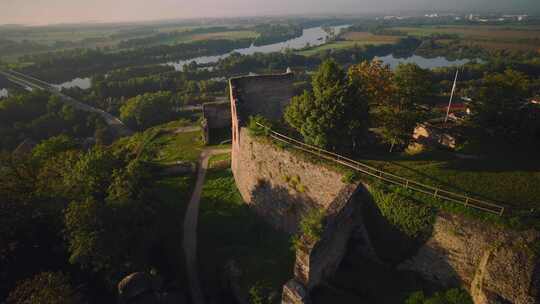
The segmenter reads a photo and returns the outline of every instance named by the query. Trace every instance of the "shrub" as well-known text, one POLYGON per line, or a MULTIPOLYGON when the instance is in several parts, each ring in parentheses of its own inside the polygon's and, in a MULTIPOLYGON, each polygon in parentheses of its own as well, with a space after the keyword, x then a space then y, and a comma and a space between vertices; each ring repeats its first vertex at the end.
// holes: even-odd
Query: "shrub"
POLYGON ((44 272, 38 274, 31 278, 20 282, 13 291, 11 291, 7 299, 6 303, 13 304, 37 304, 41 303, 60 304, 72 304, 81 303, 81 297, 72 286, 68 277, 61 273, 44 272))
POLYGON ((424 206, 416 204, 400 193, 400 189, 397 189, 393 192, 389 193, 378 189, 373 189, 372 193, 374 200, 383 216, 387 219, 390 224, 409 237, 414 238, 418 238, 426 235, 430 230, 435 218, 435 209, 429 206, 424 206))
POLYGON ((249 130, 251 135, 258 136, 268 136, 270 131, 268 128, 272 128, 272 123, 267 119, 260 115, 255 115, 257 116, 249 116, 248 129, 249 130), (259 124, 266 126, 267 128, 261 127, 259 124))
POLYGON ((358 180, 359 178, 357 172, 351 171, 347 171, 342 178, 342 182, 349 184, 351 184, 358 180))
POLYGON ((323 222, 325 213, 323 209, 315 208, 306 214, 302 219, 300 223, 300 232, 310 243, 314 243, 320 240, 323 230, 323 222))
POLYGON ((269 284, 262 282, 259 281, 254 284, 249 290, 250 303, 255 304, 265 304, 272 303, 274 302, 271 296, 270 295, 271 289, 269 285, 269 284))
POLYGON ((415 292, 410 295, 405 302, 405 304, 474 304, 469 294, 465 291, 461 289, 455 288, 449 290, 437 293, 431 297, 426 297, 422 291, 415 292))

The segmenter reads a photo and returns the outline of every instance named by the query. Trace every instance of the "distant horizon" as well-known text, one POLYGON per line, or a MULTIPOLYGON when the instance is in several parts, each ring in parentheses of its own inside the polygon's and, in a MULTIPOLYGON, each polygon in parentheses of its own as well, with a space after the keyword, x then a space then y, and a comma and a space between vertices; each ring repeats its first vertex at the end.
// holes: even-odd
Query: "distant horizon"
POLYGON ((90 3, 79 0, 2 0, 6 3, 0 4, 0 26, 33 26, 130 23, 189 21, 199 19, 218 19, 268 17, 288 17, 301 16, 305 17, 322 16, 355 16, 360 17, 369 15, 408 14, 429 12, 450 13, 477 13, 484 14, 495 13, 524 14, 535 15, 540 14, 540 0, 515 0, 511 1, 497 0, 457 0, 450 4, 442 0, 275 0, 269 3, 264 0, 224 0, 219 2, 212 0, 199 0, 195 2, 183 0, 154 0, 150 6, 143 0, 96 0, 90 3))

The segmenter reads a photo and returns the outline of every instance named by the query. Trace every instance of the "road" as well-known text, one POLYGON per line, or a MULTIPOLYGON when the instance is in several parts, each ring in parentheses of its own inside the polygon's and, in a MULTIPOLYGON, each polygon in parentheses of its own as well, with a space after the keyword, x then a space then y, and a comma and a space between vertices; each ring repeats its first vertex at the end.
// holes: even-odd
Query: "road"
POLYGON ((65 102, 80 110, 99 114, 113 131, 120 137, 133 135, 133 131, 128 128, 120 119, 102 110, 78 101, 71 97, 64 94, 57 88, 46 82, 25 74, 10 70, 11 71, 0 71, 0 73, 13 82, 20 85, 34 89, 46 90, 60 97, 65 102))
POLYGON ((213 155, 222 154, 230 152, 230 149, 205 149, 201 154, 199 160, 199 167, 197 175, 197 181, 188 206, 184 221, 184 232, 183 245, 185 254, 187 273, 189 280, 193 304, 204 304, 205 300, 202 291, 198 275, 197 258, 197 229, 200 201, 201 195, 209 162, 209 158, 213 155))

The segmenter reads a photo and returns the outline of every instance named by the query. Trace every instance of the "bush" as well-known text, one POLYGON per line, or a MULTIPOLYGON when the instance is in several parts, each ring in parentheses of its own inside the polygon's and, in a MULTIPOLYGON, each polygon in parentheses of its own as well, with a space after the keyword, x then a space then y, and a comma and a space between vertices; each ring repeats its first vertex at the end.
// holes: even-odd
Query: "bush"
POLYGON ((268 136, 271 128, 272 128, 272 123, 267 119, 260 115, 255 115, 257 116, 249 116, 248 129, 249 130, 251 135, 258 136, 268 136), (261 127, 259 124, 266 126, 268 128, 261 127))
POLYGON ((323 229, 323 222, 325 213, 323 209, 315 208, 306 214, 303 218, 300 223, 300 232, 310 243, 314 243, 319 241, 322 235, 323 229))
POLYGON ((409 237, 415 239, 426 236, 426 235, 430 230, 435 218, 435 211, 432 207, 419 205, 408 199, 397 188, 394 192, 390 193, 377 189, 373 189, 372 194, 375 202, 384 218, 393 226, 409 237))
POLYGON ((342 178, 342 182, 349 184, 351 184, 358 180, 359 178, 359 176, 357 172, 351 171, 347 171, 342 178))
POLYGON ((250 303, 255 304, 264 304, 273 303, 275 302, 271 295, 270 296, 271 291, 271 287, 266 283, 258 281, 249 290, 250 303))
POLYGON ((406 300, 405 304, 474 304, 469 294, 465 291, 461 289, 455 288, 442 292, 438 292, 431 297, 426 297, 422 291, 415 292, 410 295, 406 300))
POLYGON ((60 272, 55 273, 51 272, 44 272, 38 274, 31 278, 20 282, 14 290, 8 296, 6 303, 11 304, 39 304, 43 303, 54 304, 76 304, 81 303, 81 297, 71 285, 69 278, 60 272))

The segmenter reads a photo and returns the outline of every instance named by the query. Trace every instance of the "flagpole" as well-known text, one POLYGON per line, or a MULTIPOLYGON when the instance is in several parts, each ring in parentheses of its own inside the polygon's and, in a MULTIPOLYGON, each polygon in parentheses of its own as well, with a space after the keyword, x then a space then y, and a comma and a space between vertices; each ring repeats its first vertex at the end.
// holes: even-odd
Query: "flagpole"
POLYGON ((444 122, 446 123, 448 121, 450 109, 453 98, 454 93, 455 91, 457 79, 458 78, 459 68, 456 71, 455 77, 453 85, 449 102, 446 114, 445 120, 444 122))

